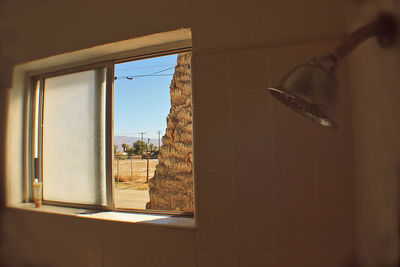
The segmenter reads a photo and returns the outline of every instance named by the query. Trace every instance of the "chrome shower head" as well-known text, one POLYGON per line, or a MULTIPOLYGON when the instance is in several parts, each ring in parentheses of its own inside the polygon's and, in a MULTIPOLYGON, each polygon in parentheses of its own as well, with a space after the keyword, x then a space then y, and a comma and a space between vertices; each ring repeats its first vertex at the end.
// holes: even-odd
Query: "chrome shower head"
POLYGON ((332 118, 338 102, 339 86, 336 73, 339 65, 339 61, 369 37, 376 36, 379 44, 383 47, 387 47, 392 45, 396 42, 398 29, 396 19, 392 16, 387 14, 383 14, 374 21, 360 28, 353 33, 340 45, 330 54, 316 58, 304 64, 297 66, 284 76, 280 83, 276 86, 268 88, 269 93, 279 101, 295 111, 311 119, 315 122, 321 125, 333 128, 337 127, 332 118))
POLYGON ((337 58, 332 54, 314 59, 307 63, 296 67, 287 74, 277 86, 268 88, 270 94, 282 103, 319 124, 329 127, 336 127, 335 122, 330 118, 336 107, 338 99, 338 85, 336 77, 337 63, 337 58))

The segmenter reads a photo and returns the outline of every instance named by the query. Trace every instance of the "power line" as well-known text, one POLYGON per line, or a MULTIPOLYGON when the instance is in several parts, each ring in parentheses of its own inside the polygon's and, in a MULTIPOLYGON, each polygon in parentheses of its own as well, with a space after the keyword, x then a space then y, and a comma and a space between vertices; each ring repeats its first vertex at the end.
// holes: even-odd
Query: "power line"
POLYGON ((175 66, 168 68, 158 71, 154 72, 148 75, 151 75, 163 72, 167 70, 169 70, 175 68, 175 66))
POLYGON ((167 68, 162 70, 147 74, 141 75, 133 75, 127 76, 129 75, 119 76, 115 76, 114 79, 116 80, 126 78, 124 79, 133 80, 135 78, 147 77, 156 76, 165 76, 174 75, 172 74, 157 74, 174 68, 176 67, 174 65, 173 67, 167 68))
POLYGON ((115 75, 114 80, 118 80, 123 79, 131 80, 138 78, 150 77, 161 76, 171 76, 175 74, 157 74, 159 75, 155 74, 157 75, 145 75, 129 76, 116 76, 115 75))
MULTIPOLYGON (((131 67, 119 69, 115 70, 117 71, 123 71, 135 69, 147 69, 161 67, 172 66, 176 66, 176 64, 165 64, 163 65, 155 65, 151 66, 135 67, 131 67)), ((120 63, 123 64, 125 63, 120 63)))

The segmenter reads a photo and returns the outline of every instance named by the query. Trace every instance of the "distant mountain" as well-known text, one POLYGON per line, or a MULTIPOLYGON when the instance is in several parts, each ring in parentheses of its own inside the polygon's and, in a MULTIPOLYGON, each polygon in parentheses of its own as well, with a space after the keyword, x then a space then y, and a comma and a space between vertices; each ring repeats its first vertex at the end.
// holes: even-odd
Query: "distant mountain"
MULTIPOLYGON (((118 146, 118 151, 122 151, 122 144, 128 144, 128 145, 132 146, 133 143, 139 140, 141 140, 141 137, 123 136, 114 136, 114 144, 118 146)), ((158 146, 158 138, 157 138, 150 139, 149 143, 151 143, 156 146, 158 146)), ((143 141, 147 143, 147 137, 146 139, 144 136, 143 141)), ((162 146, 162 140, 160 140, 161 144, 162 146)))

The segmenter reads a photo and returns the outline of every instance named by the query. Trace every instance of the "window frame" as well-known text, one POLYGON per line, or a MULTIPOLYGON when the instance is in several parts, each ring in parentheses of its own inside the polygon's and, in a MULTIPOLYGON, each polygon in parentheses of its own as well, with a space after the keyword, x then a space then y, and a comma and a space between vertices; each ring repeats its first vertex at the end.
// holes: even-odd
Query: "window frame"
POLYGON ((191 43, 186 41, 175 43, 168 49, 155 49, 150 47, 146 52, 138 50, 112 55, 106 55, 103 57, 86 61, 44 69, 26 73, 27 89, 27 135, 28 145, 26 148, 27 156, 26 177, 24 181, 24 202, 33 202, 32 190, 35 173, 38 172, 39 176, 39 181, 43 181, 42 172, 43 161, 42 160, 43 139, 42 130, 44 99, 44 80, 47 78, 101 68, 106 69, 105 115, 104 113, 106 131, 105 136, 105 159, 106 201, 106 205, 97 205, 49 201, 43 201, 43 205, 48 205, 104 211, 114 211, 156 214, 177 215, 193 217, 195 212, 171 211, 165 211, 138 209, 116 208, 115 202, 114 181, 114 95, 114 87, 115 65, 120 63, 186 52, 192 52, 191 43), (37 135, 38 141, 38 163, 35 162, 34 148, 36 140, 34 140, 35 134, 34 135, 35 118, 33 118, 36 107, 35 98, 35 93, 38 83, 40 83, 39 92, 39 98, 38 131, 37 135))

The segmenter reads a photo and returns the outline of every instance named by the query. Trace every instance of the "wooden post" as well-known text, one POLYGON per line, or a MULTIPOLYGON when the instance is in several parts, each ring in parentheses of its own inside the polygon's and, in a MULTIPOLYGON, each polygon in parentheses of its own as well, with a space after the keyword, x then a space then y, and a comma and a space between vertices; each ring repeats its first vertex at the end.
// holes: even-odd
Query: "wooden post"
MULTIPOLYGON (((146 148, 147 160, 147 170, 146 183, 148 183, 149 179, 149 147, 148 149, 149 145, 148 144, 146 148)), ((148 137, 148 141, 147 143, 149 144, 150 137, 149 139, 148 137)))
POLYGON ((131 166, 130 170, 131 176, 130 174, 131 180, 132 181, 133 180, 132 173, 133 169, 132 171, 132 156, 130 156, 131 166))

